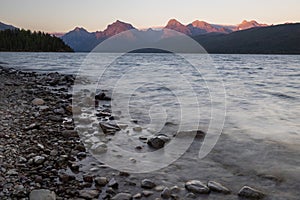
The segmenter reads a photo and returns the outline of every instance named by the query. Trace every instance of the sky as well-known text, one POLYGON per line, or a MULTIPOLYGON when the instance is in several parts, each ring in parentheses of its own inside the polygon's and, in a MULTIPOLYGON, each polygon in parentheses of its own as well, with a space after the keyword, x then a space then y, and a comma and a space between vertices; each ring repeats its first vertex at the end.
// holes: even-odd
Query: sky
POLYGON ((184 24, 188 24, 197 19, 215 24, 234 25, 239 23, 243 20, 256 20, 261 23, 274 24, 278 24, 288 22, 300 22, 300 0, 201 0, 0 0, 0 21, 21 28, 33 30, 39 30, 47 32, 66 32, 78 27, 83 27, 89 31, 104 30, 108 24, 110 24, 118 19, 119 20, 130 23, 135 27, 139 29, 166 25, 169 19, 174 18, 184 24))

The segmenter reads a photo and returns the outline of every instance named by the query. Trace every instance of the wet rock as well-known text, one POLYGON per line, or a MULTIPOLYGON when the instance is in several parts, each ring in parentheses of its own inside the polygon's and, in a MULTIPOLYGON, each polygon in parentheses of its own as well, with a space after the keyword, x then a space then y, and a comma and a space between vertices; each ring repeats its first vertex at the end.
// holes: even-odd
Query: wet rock
POLYGON ((59 178, 61 182, 65 183, 72 180, 75 180, 75 177, 67 174, 62 174, 58 176, 60 177, 59 178))
POLYGON ((166 142, 167 142, 171 139, 169 137, 163 134, 161 134, 156 136, 155 136, 149 139, 147 143, 147 144, 153 148, 158 149, 163 148, 166 142))
POLYGON ((17 176, 18 174, 17 170, 15 169, 11 169, 7 171, 6 174, 6 175, 11 176, 17 176))
POLYGON ((120 128, 115 124, 103 122, 100 122, 100 126, 104 134, 111 135, 115 134, 118 131, 120 131, 120 128))
POLYGON ((32 100, 32 104, 35 105, 42 105, 46 102, 42 99, 40 98, 36 98, 32 100))
POLYGON ((141 187, 147 189, 151 189, 155 187, 156 185, 152 180, 148 179, 144 179, 143 181, 142 179, 141 186, 141 187))
POLYGON ((154 194, 154 192, 152 191, 144 190, 143 192, 142 190, 142 195, 146 197, 148 197, 154 194))
POLYGON ((33 159, 34 164, 39 165, 43 163, 44 163, 44 162, 46 158, 43 156, 35 156, 33 159))
POLYGON ((132 199, 132 195, 128 193, 119 193, 113 197, 112 200, 131 200, 132 199))
POLYGON ((221 184, 217 182, 213 181, 209 181, 207 185, 210 190, 213 191, 221 193, 228 194, 230 193, 230 190, 221 184))
POLYGON ((171 193, 168 187, 164 188, 165 189, 161 192, 161 196, 163 199, 167 199, 170 198, 171 194, 171 193))
POLYGON ((105 177, 96 177, 95 180, 96 185, 103 186, 104 186, 108 183, 108 179, 105 177))
POLYGON ((138 126, 134 127, 133 126, 133 131, 140 132, 142 131, 142 127, 138 126))
POLYGON ((92 144, 91 150, 93 153, 98 154, 105 153, 107 150, 107 145, 105 143, 101 142, 97 143, 93 145, 92 144))
POLYGON ((45 189, 38 189, 40 190, 35 190, 31 191, 30 196, 29 194, 29 199, 32 200, 56 200, 56 194, 52 191, 45 189))
POLYGON ((80 197, 87 198, 85 199, 90 199, 97 198, 99 195, 99 191, 97 190, 80 190, 79 193, 80 197))
POLYGON ((195 194, 190 192, 191 193, 188 193, 186 194, 184 199, 195 199, 196 197, 196 195, 195 194))
POLYGON ((93 177, 88 175, 84 175, 83 178, 84 182, 92 183, 93 181, 93 177))
POLYGON ((196 180, 191 180, 185 183, 185 188, 189 191, 195 193, 203 194, 207 194, 211 191, 210 190, 205 184, 200 181, 196 180))
POLYGON ((35 123, 31 124, 30 125, 25 127, 24 130, 26 131, 36 129, 40 128, 39 127, 39 125, 35 123))
POLYGON ((243 186, 245 187, 242 187, 240 191, 238 193, 239 196, 247 198, 256 199, 261 199, 265 197, 265 194, 263 192, 256 189, 252 188, 248 186, 243 186))
POLYGON ((170 188, 171 194, 178 193, 180 192, 180 188, 178 186, 174 186, 170 188))
POLYGON ((116 189, 117 189, 119 184, 118 185, 117 181, 113 178, 109 181, 108 186, 113 188, 116 189))
POLYGON ((106 94, 102 92, 100 93, 95 95, 95 99, 98 100, 104 100, 109 101, 112 99, 110 97, 106 96, 106 94))
POLYGON ((142 198, 142 194, 140 193, 138 193, 134 195, 133 198, 134 199, 138 199, 142 198))

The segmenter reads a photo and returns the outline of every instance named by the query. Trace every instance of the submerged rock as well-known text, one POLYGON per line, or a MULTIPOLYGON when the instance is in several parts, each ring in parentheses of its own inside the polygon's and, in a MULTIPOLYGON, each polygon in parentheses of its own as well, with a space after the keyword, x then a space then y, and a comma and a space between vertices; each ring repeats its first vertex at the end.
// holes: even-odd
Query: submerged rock
POLYGON ((144 179, 143 181, 142 179, 141 186, 141 187, 147 189, 151 189, 155 187, 156 185, 154 182, 148 179, 144 179))
POLYGON ((97 190, 81 190, 80 192, 79 190, 80 197, 87 198, 85 199, 90 199, 97 198, 99 195, 99 191, 97 190))
POLYGON ((252 188, 248 186, 243 186, 245 187, 242 187, 240 191, 238 193, 239 196, 247 198, 257 199, 261 199, 265 197, 265 194, 263 192, 256 189, 252 188))
POLYGON ((56 194, 52 191, 45 189, 38 189, 40 190, 35 190, 31 191, 30 196, 29 194, 29 199, 32 200, 56 200, 56 194))
POLYGON ((147 143, 147 144, 153 148, 158 149, 163 148, 166 142, 167 142, 171 139, 166 135, 162 134, 155 136, 149 139, 147 143))
POLYGON ((213 191, 221 193, 228 194, 230 193, 230 190, 221 184, 217 182, 211 181, 209 181, 207 185, 210 190, 213 191))
POLYGON ((191 180, 185 183, 185 188, 189 191, 195 193, 203 194, 207 194, 211 191, 210 190, 205 184, 200 181, 196 180, 191 180))
POLYGON ((128 193, 119 193, 113 197, 112 200, 131 200, 132 199, 132 195, 128 193))

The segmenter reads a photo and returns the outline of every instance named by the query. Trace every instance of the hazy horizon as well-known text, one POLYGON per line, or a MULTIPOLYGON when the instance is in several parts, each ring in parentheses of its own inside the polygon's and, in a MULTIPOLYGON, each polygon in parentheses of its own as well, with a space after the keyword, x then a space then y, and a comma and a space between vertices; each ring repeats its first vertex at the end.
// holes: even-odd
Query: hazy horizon
POLYGON ((199 20, 214 24, 231 25, 235 25, 240 23, 244 20, 255 20, 260 23, 273 24, 280 24, 288 22, 300 22, 300 13, 297 11, 300 6, 300 2, 295 0, 287 0, 283 2, 277 0, 273 1, 267 0, 262 2, 257 0, 247 1, 240 2, 236 0, 220 1, 205 1, 205 2, 194 0, 181 1, 177 0, 168 0, 160 1, 156 0, 143 2, 137 0, 119 1, 114 0, 110 1, 96 0, 82 1, 68 0, 60 1, 56 0, 48 1, 26 0, 28 1, 9 0, 0 0, 1 4, 0 11, 0 21, 21 28, 33 30, 39 30, 47 32, 67 32, 77 27, 83 27, 89 31, 104 30, 108 24, 110 24, 117 20, 123 21, 131 24, 135 27, 139 29, 162 26, 166 25, 169 19, 174 18, 184 24, 188 24, 195 20, 199 20))

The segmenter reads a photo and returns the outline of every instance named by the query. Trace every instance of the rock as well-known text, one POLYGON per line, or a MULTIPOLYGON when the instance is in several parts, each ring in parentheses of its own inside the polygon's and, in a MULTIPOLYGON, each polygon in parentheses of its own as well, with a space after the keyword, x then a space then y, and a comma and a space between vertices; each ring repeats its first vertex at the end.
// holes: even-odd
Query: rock
POLYGON ((31 124, 30 125, 25 127, 24 130, 26 131, 36 129, 40 128, 39 127, 39 125, 35 123, 31 124))
POLYGON ((185 188, 189 191, 195 193, 204 194, 208 194, 210 191, 210 189, 204 184, 200 181, 196 180, 191 180, 185 183, 185 188))
POLYGON ((105 122, 101 122, 99 123, 102 130, 104 134, 111 135, 115 134, 115 132, 120 131, 120 128, 115 124, 105 122))
POLYGON ((75 180, 75 177, 67 174, 61 174, 59 177, 60 181, 64 183, 69 182, 67 181, 75 180))
POLYGON ((165 143, 169 141, 171 139, 167 136, 162 134, 155 136, 149 139, 147 143, 150 146, 156 149, 159 149, 164 147, 165 143))
POLYGON ((133 198, 134 199, 138 199, 142 198, 142 194, 140 193, 138 193, 134 195, 133 198))
POLYGON ((116 180, 113 178, 109 181, 108 186, 113 188, 116 189, 118 188, 118 184, 116 180))
POLYGON ((34 164, 39 165, 43 163, 44 163, 44 162, 46 158, 42 156, 35 156, 33 159, 34 164))
POLYGON ((142 131, 142 127, 138 126, 134 127, 133 126, 133 130, 137 132, 141 132, 142 131))
POLYGON ((178 193, 180 192, 180 188, 178 186, 174 186, 170 188, 171 194, 178 193))
POLYGON ((161 192, 161 196, 163 199, 167 199, 170 198, 171 194, 171 193, 168 187, 164 188, 165 189, 161 192))
POLYGON ((265 197, 265 194, 263 192, 256 189, 252 188, 248 186, 243 186, 245 187, 242 187, 240 191, 238 193, 239 196, 247 198, 257 199, 261 199, 265 197))
POLYGON ((210 190, 213 191, 226 194, 229 194, 231 191, 227 188, 221 184, 217 182, 211 181, 209 181, 207 185, 210 190))
POLYGON ((145 190, 143 191, 142 192, 143 196, 148 197, 154 194, 154 192, 145 190))
POLYGON ((142 179, 141 186, 141 187, 147 189, 151 189, 155 187, 156 185, 154 182, 148 179, 144 179, 143 181, 142 179))
POLYGON ((93 181, 93 177, 88 175, 84 175, 83 178, 84 182, 92 183, 93 181))
POLYGON ((106 96, 106 94, 102 92, 100 93, 95 95, 95 99, 98 100, 105 100, 109 101, 112 99, 110 97, 106 96))
POLYGON ((196 197, 196 195, 195 194, 190 192, 191 193, 188 193, 186 194, 184 199, 195 199, 196 197))
POLYGON ((100 186, 104 186, 108 183, 108 179, 105 177, 96 177, 95 179, 95 183, 100 186))
POLYGON ((32 200, 56 200, 56 194, 52 191, 45 189, 38 189, 40 190, 35 190, 31 191, 30 196, 29 194, 29 199, 32 200))
POLYGON ((85 199, 90 199, 97 198, 99 195, 99 191, 97 190, 80 190, 79 193, 80 197, 87 198, 85 199))
POLYGON ((113 197, 112 200, 131 200, 132 199, 132 195, 128 193, 119 193, 113 197))
POLYGON ((105 143, 101 142, 97 143, 93 145, 92 144, 91 151, 95 154, 101 154, 106 152, 107 150, 107 145, 105 143))
POLYGON ((42 99, 40 98, 36 98, 32 100, 32 104, 35 105, 42 105, 46 102, 42 99))
POLYGON ((15 169, 11 169, 7 171, 6 174, 6 175, 11 176, 17 176, 18 174, 17 170, 15 169))

